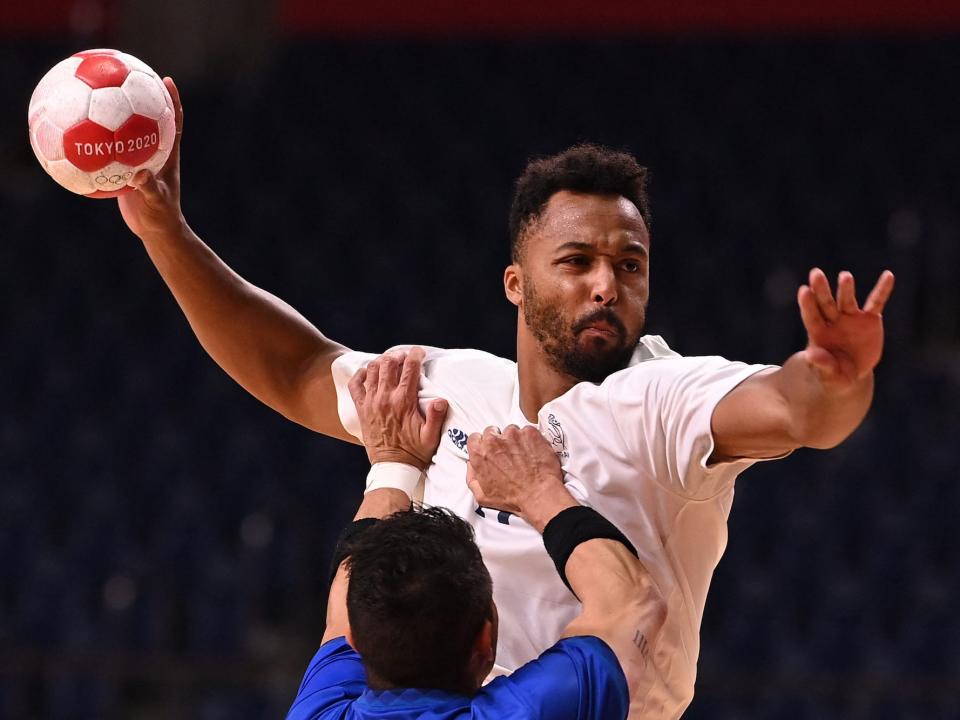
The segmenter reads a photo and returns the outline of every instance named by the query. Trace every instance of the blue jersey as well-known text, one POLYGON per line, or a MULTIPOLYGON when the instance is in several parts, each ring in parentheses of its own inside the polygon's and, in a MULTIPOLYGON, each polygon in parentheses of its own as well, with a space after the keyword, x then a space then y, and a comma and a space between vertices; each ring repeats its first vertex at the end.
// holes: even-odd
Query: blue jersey
POLYGON ((593 636, 562 639, 534 660, 524 665, 511 675, 497 678, 471 697, 437 690, 403 689, 376 691, 368 688, 360 656, 340 637, 324 644, 311 661, 287 718, 291 720, 467 720, 521 720, 528 717, 543 720, 616 720, 627 716, 629 701, 626 679, 617 658, 607 644, 593 636))

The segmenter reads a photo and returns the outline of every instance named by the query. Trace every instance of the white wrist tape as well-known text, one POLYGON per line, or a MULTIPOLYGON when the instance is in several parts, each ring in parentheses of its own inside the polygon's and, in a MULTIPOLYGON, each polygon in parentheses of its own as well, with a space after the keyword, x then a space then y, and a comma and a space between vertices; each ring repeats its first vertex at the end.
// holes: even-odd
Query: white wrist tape
POLYGON ((413 500, 421 479, 422 471, 418 468, 403 463, 391 462, 380 462, 372 465, 367 477, 365 494, 375 489, 388 488, 400 490, 413 500))

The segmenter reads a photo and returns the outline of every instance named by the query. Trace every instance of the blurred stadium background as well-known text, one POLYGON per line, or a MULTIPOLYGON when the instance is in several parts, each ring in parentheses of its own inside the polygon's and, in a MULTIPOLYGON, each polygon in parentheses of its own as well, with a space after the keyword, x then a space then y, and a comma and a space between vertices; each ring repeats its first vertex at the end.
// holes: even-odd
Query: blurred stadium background
POLYGON ((862 295, 884 266, 898 274, 874 411, 856 435, 832 453, 801 452, 742 476, 730 523, 730 542, 707 602, 697 695, 687 719, 960 718, 957 515, 960 503, 960 177, 960 5, 932 2, 730 2, 623 0, 452 3, 136 0, 4 0, 0 14, 0 562, 0 718, 254 718, 283 716, 322 631, 326 568, 332 541, 357 504, 366 467, 364 453, 294 426, 237 388, 205 355, 113 203, 72 197, 44 175, 27 146, 28 95, 46 69, 75 50, 119 46, 178 79, 186 110, 183 169, 185 213, 193 226, 239 273, 288 300, 330 336, 358 349, 377 350, 399 342, 478 347, 513 357, 513 316, 501 290, 510 184, 527 159, 585 139, 630 149, 651 168, 654 221, 650 328, 682 352, 778 363, 804 343, 793 293, 811 265, 855 272, 862 295))

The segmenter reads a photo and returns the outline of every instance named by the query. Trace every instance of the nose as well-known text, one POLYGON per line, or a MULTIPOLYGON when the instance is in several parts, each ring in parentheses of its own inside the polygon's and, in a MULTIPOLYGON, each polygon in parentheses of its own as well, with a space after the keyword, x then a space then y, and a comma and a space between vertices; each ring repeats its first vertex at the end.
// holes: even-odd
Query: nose
POLYGON ((612 264, 604 262, 600 262, 595 265, 594 271, 591 275, 591 295, 594 302, 604 306, 614 305, 618 299, 616 273, 612 264))

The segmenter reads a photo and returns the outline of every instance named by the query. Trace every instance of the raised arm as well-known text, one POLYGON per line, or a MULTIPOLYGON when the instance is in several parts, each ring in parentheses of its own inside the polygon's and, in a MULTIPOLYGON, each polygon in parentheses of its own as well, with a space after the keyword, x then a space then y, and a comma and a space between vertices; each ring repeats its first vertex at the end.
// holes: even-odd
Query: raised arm
POLYGON ((443 421, 448 407, 445 400, 433 400, 424 416, 418 404, 418 387, 424 352, 415 346, 408 354, 392 353, 378 358, 356 373, 348 386, 356 406, 368 457, 372 466, 363 500, 354 518, 354 524, 342 534, 334 559, 337 566, 331 585, 327 608, 327 622, 323 642, 349 634, 347 603, 348 577, 343 562, 350 553, 350 539, 353 533, 360 532, 372 520, 377 520, 411 508, 411 490, 430 461, 439 443, 443 421))
POLYGON ((137 191, 118 196, 121 214, 130 229, 142 240, 148 254, 186 316, 202 347, 233 379, 261 401, 292 420, 321 433, 354 442, 354 438, 343 429, 338 416, 336 393, 331 374, 331 363, 347 349, 330 340, 288 304, 243 279, 229 267, 190 229, 180 209, 180 142, 183 129, 183 112, 176 86, 170 78, 164 78, 176 111, 176 136, 169 160, 157 176, 142 170, 131 180, 137 191))
POLYGON ((548 443, 534 426, 519 428, 511 426, 500 432, 492 427, 468 439, 469 461, 467 483, 480 505, 514 511, 549 539, 548 549, 569 586, 582 603, 581 614, 563 631, 563 637, 590 635, 603 639, 618 658, 630 688, 631 717, 639 716, 648 689, 653 685, 657 671, 653 658, 653 651, 666 617, 666 606, 662 595, 633 551, 621 541, 608 538, 620 533, 597 513, 580 507, 564 486, 559 461, 548 443), (557 557, 557 547, 573 546, 565 562, 557 557), (576 537, 595 537, 577 544, 576 537))
POLYGON ((888 271, 883 272, 861 310, 857 303, 853 276, 848 272, 840 272, 835 298, 824 272, 815 268, 810 272, 809 283, 798 290, 798 301, 801 317, 808 334, 807 347, 789 358, 782 368, 752 376, 717 403, 712 419, 715 448, 710 460, 720 461, 746 457, 755 458, 773 457, 799 447, 828 448, 837 445, 856 429, 868 411, 872 400, 875 368, 881 358, 883 347, 882 311, 893 290, 894 276, 888 271))

